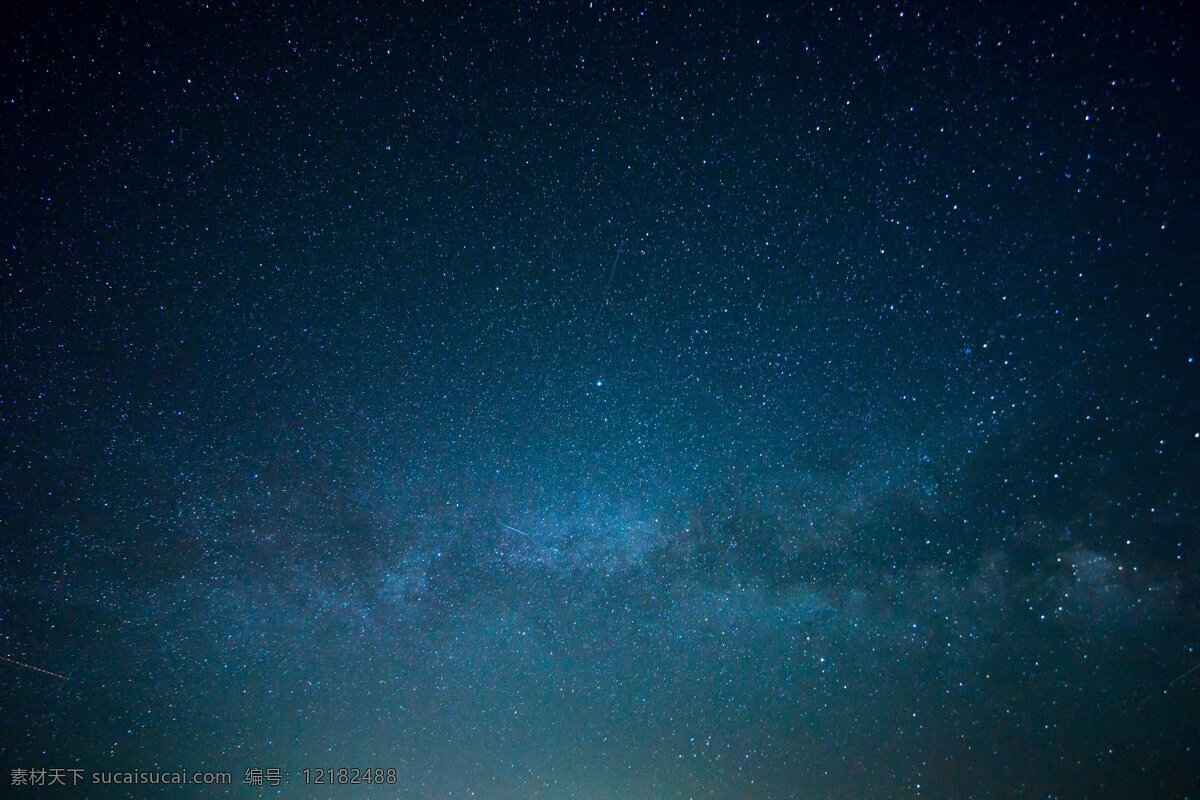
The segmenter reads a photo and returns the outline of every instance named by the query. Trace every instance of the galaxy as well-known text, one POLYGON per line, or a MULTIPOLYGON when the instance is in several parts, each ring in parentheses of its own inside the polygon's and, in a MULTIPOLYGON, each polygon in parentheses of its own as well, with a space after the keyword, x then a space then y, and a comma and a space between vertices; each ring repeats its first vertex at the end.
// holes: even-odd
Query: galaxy
POLYGON ((0 13, 0 793, 7 797, 368 797, 492 799, 1200 798, 1200 30, 1185 3, 507 3, 20 3, 0 13))

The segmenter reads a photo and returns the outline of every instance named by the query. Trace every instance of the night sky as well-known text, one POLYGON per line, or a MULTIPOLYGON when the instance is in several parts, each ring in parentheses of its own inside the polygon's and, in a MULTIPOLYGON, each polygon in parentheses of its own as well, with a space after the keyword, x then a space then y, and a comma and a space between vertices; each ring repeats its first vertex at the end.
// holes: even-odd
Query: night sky
MULTIPOLYGON (((0 26, 0 657, 0 795, 127 797, 129 788, 83 786, 59 791, 10 786, 13 769, 229 770, 232 796, 626 800, 824 798, 1175 798, 1200 796, 1200 189, 1200 33, 1184 3, 1003 3, 695 6, 652 4, 208 4, 6 3, 0 26), (304 787, 303 769, 395 769, 389 786, 304 787), (291 778, 280 788, 244 786, 246 770, 277 768, 291 778)), ((138 791, 175 798, 221 795, 196 786, 138 791)))

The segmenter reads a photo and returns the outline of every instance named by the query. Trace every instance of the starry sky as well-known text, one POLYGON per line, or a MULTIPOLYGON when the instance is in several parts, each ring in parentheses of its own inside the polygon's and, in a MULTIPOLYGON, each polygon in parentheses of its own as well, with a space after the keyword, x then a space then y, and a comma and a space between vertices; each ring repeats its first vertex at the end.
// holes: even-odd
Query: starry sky
MULTIPOLYGON (((1178 798, 1200 790, 1200 308, 1199 30, 1182 3, 852 3, 804 7, 765 3, 13 3, 0 12, 0 661, 0 785, 18 768, 229 770, 229 796, 461 798, 1178 798), (304 768, 395 768, 394 786, 304 787, 304 768), (241 784, 247 768, 285 770, 291 785, 254 790, 241 784)), ((191 787, 161 792, 174 798, 221 794, 191 787)))

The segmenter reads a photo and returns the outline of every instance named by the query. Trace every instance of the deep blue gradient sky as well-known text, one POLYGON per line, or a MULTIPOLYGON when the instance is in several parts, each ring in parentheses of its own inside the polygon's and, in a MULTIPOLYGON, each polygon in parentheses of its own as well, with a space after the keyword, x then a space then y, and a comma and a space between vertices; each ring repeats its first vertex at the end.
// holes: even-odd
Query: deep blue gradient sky
MULTIPOLYGON (((66 676, 66 680, 0 661, 0 794, 16 768, 230 770, 239 797, 247 768, 281 768, 292 780, 268 796, 327 796, 330 787, 304 787, 305 767, 394 767, 395 786, 346 788, 339 796, 526 798, 1105 798, 1197 796, 1200 634, 1199 32, 1181 4, 853 4, 804 9, 759 3, 675 10, 685 4, 115 4, 15 2, 0 22, 0 655, 66 676)), ((174 787, 171 797, 216 795, 174 787)))

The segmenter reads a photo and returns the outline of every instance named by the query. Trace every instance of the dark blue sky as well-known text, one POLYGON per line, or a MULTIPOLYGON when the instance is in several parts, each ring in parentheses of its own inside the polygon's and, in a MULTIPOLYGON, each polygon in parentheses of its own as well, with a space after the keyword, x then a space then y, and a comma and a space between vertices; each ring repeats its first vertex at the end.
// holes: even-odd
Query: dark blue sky
POLYGON ((346 796, 525 798, 1186 797, 1200 789, 1194 722, 1200 712, 1200 496, 1197 27, 1180 3, 1132 11, 1119 4, 857 4, 833 7, 551 4, 113 5, 13 3, 0 22, 0 655, 67 679, 0 661, 0 783, 16 769, 227 769, 242 797, 246 769, 278 767, 291 777, 278 796, 311 796, 303 768, 395 768, 396 785, 346 788, 346 796))

